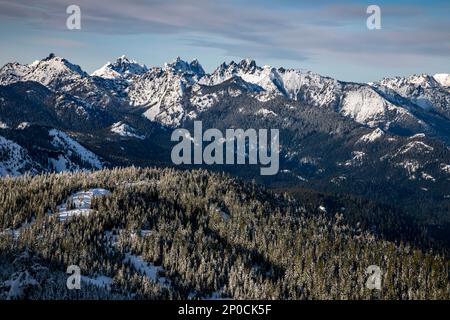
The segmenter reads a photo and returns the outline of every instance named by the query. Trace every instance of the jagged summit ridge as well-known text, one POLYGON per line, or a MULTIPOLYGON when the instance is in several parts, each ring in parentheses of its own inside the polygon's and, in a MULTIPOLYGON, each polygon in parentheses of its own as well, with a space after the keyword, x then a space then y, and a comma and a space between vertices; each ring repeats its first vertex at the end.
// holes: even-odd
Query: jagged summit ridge
POLYGON ((169 63, 165 63, 164 68, 162 69, 169 71, 177 73, 185 73, 190 74, 197 77, 199 79, 206 74, 203 68, 197 59, 195 59, 190 62, 185 61, 181 59, 182 58, 178 56, 176 59, 169 63))
POLYGON ((417 112, 430 111, 437 112, 440 116, 450 119, 450 93, 446 85, 448 81, 448 74, 440 74, 433 76, 423 74, 406 77, 386 78, 378 82, 367 84, 348 83, 303 70, 258 66, 255 60, 246 58, 238 62, 221 63, 212 73, 206 73, 197 58, 189 62, 178 57, 160 67, 148 67, 123 55, 113 62, 109 62, 95 72, 90 76, 77 65, 50 53, 50 56, 27 65, 9 63, 0 69, 0 84, 7 84, 19 81, 36 81, 53 90, 63 90, 95 106, 104 106, 118 104, 127 104, 131 106, 142 106, 148 109, 142 114, 150 120, 169 126, 179 126, 190 111, 196 113, 209 108, 217 99, 212 96, 204 96, 198 88, 205 87, 212 87, 227 83, 233 78, 242 80, 233 83, 262 103, 280 97, 317 107, 333 110, 362 124, 387 130, 392 126, 411 127, 425 131, 433 127, 426 124, 417 112), (186 101, 190 101, 190 107, 186 101))

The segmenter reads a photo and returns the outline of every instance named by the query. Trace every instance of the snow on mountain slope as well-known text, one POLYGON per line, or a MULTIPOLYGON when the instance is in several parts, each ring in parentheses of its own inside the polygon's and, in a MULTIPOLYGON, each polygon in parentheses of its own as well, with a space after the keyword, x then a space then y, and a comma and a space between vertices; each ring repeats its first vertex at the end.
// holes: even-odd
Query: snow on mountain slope
POLYGON ((138 63, 134 60, 129 59, 124 54, 113 63, 109 62, 97 70, 92 73, 91 76, 96 76, 108 79, 124 78, 128 79, 135 75, 141 75, 148 71, 148 68, 144 65, 138 63))
POLYGON ((200 79, 199 83, 206 85, 217 85, 235 76, 242 78, 246 82, 257 85, 265 90, 265 94, 269 93, 274 96, 282 95, 293 100, 305 101, 319 106, 328 105, 336 101, 340 92, 340 83, 336 80, 318 75, 311 72, 291 69, 287 70, 283 68, 275 68, 268 66, 261 67, 257 66, 254 60, 245 59, 238 63, 233 61, 229 64, 223 63, 211 74, 200 79))
POLYGON ((28 65, 28 72, 24 74, 22 80, 35 81, 51 88, 59 88, 63 82, 70 84, 77 80, 89 76, 80 67, 71 63, 63 58, 50 54, 48 57, 42 60, 33 62, 32 64, 28 65))
POLYGON ((441 86, 446 87, 450 87, 450 74, 446 73, 442 73, 438 74, 435 74, 433 77, 441 86))
POLYGON ((41 170, 40 166, 33 161, 26 150, 16 143, 1 136, 0 137, 0 176, 15 176, 23 174, 28 172, 33 174, 41 170))
POLYGON ((421 141, 413 141, 403 146, 399 151, 400 154, 404 154, 413 151, 413 152, 424 153, 429 153, 433 151, 435 149, 421 141))
POLYGON ((359 142, 365 142, 365 143, 369 142, 373 142, 383 137, 385 133, 384 132, 384 131, 378 128, 372 131, 372 132, 362 136, 361 137, 358 141, 359 142))
POLYGON ((259 88, 263 88, 265 92, 261 94, 268 100, 272 97, 285 94, 279 75, 275 69, 268 66, 262 68, 257 66, 254 60, 245 59, 238 63, 233 61, 229 64, 223 63, 210 75, 206 75, 200 79, 199 83, 208 86, 212 86, 220 84, 235 77, 240 77, 245 82, 255 85, 255 93, 260 93, 259 88))
MULTIPOLYGON (((60 92, 66 92, 86 104, 76 110, 86 118, 92 116, 96 109, 110 106, 127 105, 146 108, 142 113, 146 118, 164 125, 174 127, 182 125, 184 119, 198 117, 198 113, 207 110, 222 99, 224 89, 222 85, 234 81, 232 91, 228 92, 229 96, 236 97, 246 92, 261 102, 266 102, 280 96, 314 107, 322 107, 341 114, 362 124, 387 130, 394 128, 409 132, 423 131, 429 133, 446 121, 439 116, 443 115, 449 119, 450 115, 450 92, 440 84, 448 81, 448 74, 438 74, 434 77, 425 75, 387 79, 370 85, 343 82, 307 71, 299 70, 258 66, 254 60, 246 59, 239 62, 222 63, 213 73, 207 75, 197 60, 187 62, 178 57, 173 61, 161 67, 149 68, 123 56, 114 62, 107 64, 89 76, 77 66, 62 58, 51 55, 46 58, 28 65, 7 64, 0 71, 0 84, 30 80, 37 81, 51 89, 60 92), (438 111, 439 115, 422 115, 430 110, 438 111), (195 86, 211 88, 203 92, 195 86), (419 108, 423 114, 415 113, 419 108)), ((444 129, 436 135, 448 134, 444 129)))
POLYGON ((127 124, 122 122, 116 122, 118 123, 114 123, 111 127, 111 132, 112 132, 119 135, 123 137, 131 137, 139 139, 143 139, 146 137, 142 135, 138 135, 136 129, 135 129, 127 124))
POLYGON ((114 70, 110 62, 109 62, 97 70, 96 70, 90 75, 92 76, 96 76, 107 79, 115 79, 119 78, 123 76, 122 74, 114 70))
POLYGON ((236 75, 240 76, 246 73, 247 70, 241 70, 240 66, 233 61, 231 61, 230 64, 222 63, 213 73, 209 75, 205 75, 204 77, 200 79, 199 83, 210 86, 220 84, 236 75))
POLYGON ((391 122, 396 122, 401 123, 405 118, 414 119, 414 117, 405 109, 395 105, 386 100, 369 86, 362 85, 360 86, 353 86, 345 91, 343 95, 340 110, 343 115, 348 116, 360 123, 365 124, 371 127, 381 126, 387 129, 389 128, 391 122))
POLYGON ((0 84, 5 85, 19 81, 36 81, 50 88, 55 89, 61 88, 65 85, 81 79, 89 77, 90 76, 77 65, 71 63, 63 58, 50 54, 49 56, 41 60, 37 60, 30 64, 26 65, 22 65, 18 63, 11 63, 7 64, 0 69, 0 84))
POLYGON ((124 92, 125 86, 122 82, 90 76, 77 65, 71 63, 63 58, 51 54, 42 60, 38 60, 28 65, 12 64, 8 64, 0 69, 0 85, 5 85, 21 81, 35 81, 45 86, 50 90, 64 94, 71 94, 74 98, 82 100, 86 105, 90 105, 99 108, 104 108, 112 104, 119 104, 125 96, 124 92))
MULTIPOLYGON (((424 74, 422 75, 414 75, 407 77, 402 77, 386 78, 373 85, 378 86, 386 87, 394 91, 403 97, 408 99, 413 103, 425 110, 432 110, 442 112, 448 116, 450 116, 450 92, 441 85, 434 77, 424 74)), ((439 80, 442 81, 442 77, 438 77, 439 80)))
POLYGON ((194 60, 189 63, 183 60, 178 56, 175 60, 170 63, 165 63, 163 70, 170 71, 174 73, 184 74, 185 76, 189 76, 192 80, 196 81, 205 75, 205 71, 198 61, 199 60, 194 60))
POLYGON ((170 72, 166 72, 159 68, 155 68, 140 79, 132 83, 129 89, 128 94, 131 105, 141 105, 149 107, 143 115, 152 121, 156 121, 169 126, 178 126, 183 118, 184 114, 183 99, 186 86, 190 84, 185 78, 178 74, 170 72))
POLYGON ((155 121, 168 126, 179 126, 185 115, 185 107, 183 103, 186 88, 191 86, 198 81, 201 77, 205 75, 203 68, 197 60, 189 62, 184 61, 179 57, 170 63, 166 63, 163 68, 157 67, 149 69, 123 56, 118 59, 114 64, 108 64, 96 71, 93 75, 101 76, 104 78, 117 79, 124 76, 129 82, 124 90, 128 103, 132 106, 144 106, 148 109, 142 114, 151 121, 155 121))
POLYGON ((312 72, 295 70, 291 69, 287 70, 281 68, 277 70, 280 73, 283 85, 285 91, 291 99, 306 102, 318 106, 330 106, 334 109, 339 100, 339 97, 342 93, 342 83, 334 79, 321 76, 312 72))
POLYGON ((263 117, 267 117, 272 116, 274 117, 279 116, 274 112, 265 108, 262 108, 260 109, 256 112, 256 115, 259 115, 263 117))
MULTIPOLYGON (((234 76, 223 83, 212 86, 203 85, 196 83, 190 87, 189 97, 189 103, 193 110, 190 111, 186 116, 192 119, 196 118, 198 114, 209 109, 225 99, 232 98, 236 98, 244 94, 244 93, 256 98, 260 101, 264 101, 264 89, 257 85, 245 81, 241 78, 237 76, 234 76)), ((270 100, 271 96, 267 99, 270 100)))
POLYGON ((441 171, 445 173, 450 174, 450 166, 449 164, 441 163, 440 166, 441 171))
POLYGON ((195 106, 197 110, 201 112, 202 111, 206 110, 211 107, 217 102, 219 101, 219 96, 216 92, 211 94, 207 94, 201 95, 202 94, 194 95, 190 98, 190 101, 191 105, 195 106))
POLYGON ((28 65, 22 65, 16 62, 12 63, 8 63, 1 68, 0 69, 0 85, 5 85, 16 82, 22 80, 25 74, 29 72, 29 68, 28 65))
POLYGON ((187 88, 193 85, 204 72, 200 65, 193 61, 190 64, 178 58, 173 62, 164 66, 164 68, 153 68, 142 76, 131 83, 128 89, 128 97, 131 105, 149 107, 143 115, 152 121, 156 121, 168 126, 179 126, 185 115, 184 97, 187 88))
POLYGON ((49 130, 49 135, 52 139, 51 144, 62 152, 57 159, 50 159, 55 166, 54 168, 57 172, 66 171, 72 171, 79 170, 86 167, 90 167, 93 169, 100 169, 103 167, 103 163, 99 157, 81 145, 65 133, 56 129, 49 130), (73 157, 82 161, 83 166, 73 161, 73 157))
POLYGON ((387 105, 385 101, 378 95, 374 94, 374 92, 366 88, 362 88, 362 90, 355 90, 348 92, 344 94, 343 99, 341 110, 342 114, 349 116, 361 123, 367 122, 371 126, 375 126, 379 124, 383 119, 387 105))
POLYGON ((379 125, 387 129, 392 122, 401 125, 410 122, 419 124, 419 120, 414 117, 408 110, 387 100, 377 92, 370 85, 346 83, 330 78, 321 76, 308 71, 280 68, 276 69, 269 66, 260 67, 252 60, 247 59, 237 63, 233 61, 229 64, 223 63, 210 75, 205 75, 198 83, 206 85, 217 85, 233 77, 239 77, 246 82, 256 85, 265 91, 256 95, 259 101, 266 101, 277 96, 284 96, 289 99, 299 101, 312 106, 323 107, 338 111, 360 123, 374 127, 379 125))

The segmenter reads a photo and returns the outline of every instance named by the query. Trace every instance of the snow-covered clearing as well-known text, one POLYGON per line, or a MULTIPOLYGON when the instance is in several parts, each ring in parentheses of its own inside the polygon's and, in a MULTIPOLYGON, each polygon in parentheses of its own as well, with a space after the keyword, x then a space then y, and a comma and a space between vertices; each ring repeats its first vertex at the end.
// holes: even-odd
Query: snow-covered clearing
POLYGON ((92 210, 91 206, 93 197, 99 197, 109 195, 111 192, 108 190, 100 188, 94 188, 87 191, 80 191, 75 193, 68 198, 66 202, 58 207, 58 215, 61 222, 65 221, 69 218, 73 216, 86 216, 90 214, 92 210))

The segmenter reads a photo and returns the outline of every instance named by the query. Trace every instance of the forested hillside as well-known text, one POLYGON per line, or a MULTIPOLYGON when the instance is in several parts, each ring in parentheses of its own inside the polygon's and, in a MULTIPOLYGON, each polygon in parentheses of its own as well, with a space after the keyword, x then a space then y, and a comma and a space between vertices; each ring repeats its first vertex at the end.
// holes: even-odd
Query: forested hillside
POLYGON ((450 299, 449 261, 446 256, 403 241, 388 241, 381 231, 370 233, 367 222, 358 224, 355 217, 348 219, 333 207, 313 210, 317 203, 294 199, 287 195, 270 192, 256 184, 242 182, 223 174, 203 170, 181 171, 170 169, 146 169, 130 167, 122 169, 102 170, 92 173, 69 173, 3 178, 0 182, 0 296, 4 299, 30 298, 38 299, 177 299, 181 298, 292 299, 450 299), (82 276, 81 290, 67 290, 65 269, 70 265, 80 266, 82 276), (368 290, 366 269, 372 265, 379 266, 382 272, 382 290, 368 290))

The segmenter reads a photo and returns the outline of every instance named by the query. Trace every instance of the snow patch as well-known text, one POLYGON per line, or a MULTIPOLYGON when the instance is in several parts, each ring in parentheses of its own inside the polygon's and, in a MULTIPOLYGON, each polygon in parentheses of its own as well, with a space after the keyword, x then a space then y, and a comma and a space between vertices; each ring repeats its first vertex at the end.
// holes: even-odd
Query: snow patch
POLYGON ((406 169, 410 178, 415 179, 414 173, 420 168, 420 163, 416 160, 406 160, 397 164, 396 166, 402 167, 406 169))
POLYGON ((91 206, 93 197, 99 197, 109 195, 111 192, 108 190, 100 188, 95 188, 87 191, 80 191, 75 193, 68 198, 66 202, 58 207, 58 216, 60 221, 63 222, 74 216, 88 216, 92 211, 91 206))
POLYGON ((90 75, 92 76, 96 76, 101 77, 107 79, 114 79, 122 77, 120 76, 122 75, 118 72, 112 69, 111 68, 109 63, 96 70, 90 75))
POLYGON ((440 74, 435 74, 433 77, 440 85, 446 87, 450 87, 450 74, 446 73, 438 73, 440 74))
POLYGON ((18 130, 23 130, 30 127, 31 124, 28 122, 24 122, 20 123, 17 127, 18 130))
POLYGON ((127 124, 120 122, 115 122, 111 127, 111 132, 112 132, 119 135, 123 137, 131 137, 139 139, 145 139, 145 136, 141 135, 138 135, 136 129, 135 129, 127 124))
MULTIPOLYGON (((92 152, 81 145, 76 141, 70 137, 65 133, 56 129, 52 129, 48 131, 51 138, 52 136, 52 145, 63 150, 67 156, 72 157, 70 156, 74 155, 78 156, 84 163, 89 164, 92 168, 97 169, 101 169, 103 166, 102 162, 99 157, 92 152)), ((56 165, 63 165, 62 160, 58 158, 56 165)), ((73 169, 77 170, 80 168, 77 166, 73 169)))
POLYGON ((373 142, 379 139, 385 134, 383 130, 379 128, 377 128, 370 133, 369 133, 362 136, 361 137, 358 141, 361 142, 373 142))
POLYGON ((441 163, 440 166, 441 171, 446 172, 444 173, 450 174, 450 166, 449 164, 441 163))
POLYGON ((422 138, 426 137, 425 136, 425 134, 423 133, 418 133, 410 137, 407 138, 410 140, 422 138))
POLYGON ((330 182, 335 184, 338 185, 348 179, 347 178, 345 175, 341 175, 336 177, 335 177, 330 180, 330 182))
POLYGON ((262 115, 263 117, 272 116, 276 116, 278 115, 274 112, 270 110, 263 108, 259 109, 256 113, 258 115, 262 115))
POLYGON ((216 94, 206 94, 208 95, 199 96, 195 96, 190 99, 191 104, 194 106, 201 112, 213 106, 219 100, 216 94))
POLYGON ((434 148, 420 141, 414 141, 409 143, 404 146, 399 150, 400 154, 404 154, 410 152, 410 151, 414 151, 424 153, 429 153, 434 150, 434 148))
MULTIPOLYGON (((348 160, 344 163, 343 164, 345 166, 361 166, 363 163, 365 156, 366 158, 366 153, 365 153, 361 151, 353 151, 352 154, 352 159, 348 160)), ((338 163, 338 165, 343 165, 341 164, 343 163, 338 163)))
POLYGON ((421 173, 422 179, 427 180, 434 182, 436 181, 434 177, 427 173, 423 172, 421 173))
POLYGON ((343 98, 341 112, 345 116, 347 116, 353 119, 358 123, 365 124, 371 127, 375 127, 385 122, 387 112, 394 113, 398 116, 404 115, 408 112, 404 109, 396 106, 389 102, 369 86, 365 86, 346 92, 343 98))
POLYGON ((28 151, 13 141, 7 139, 1 136, 0 137, 0 155, 2 160, 0 162, 0 176, 17 176, 26 173, 26 172, 35 173, 39 170, 40 166, 34 163, 28 153, 28 151))

